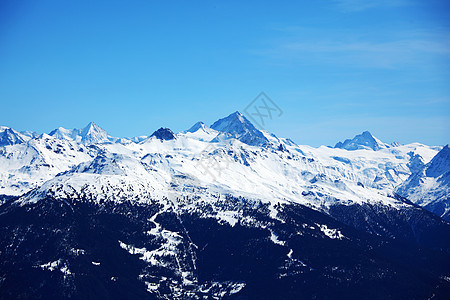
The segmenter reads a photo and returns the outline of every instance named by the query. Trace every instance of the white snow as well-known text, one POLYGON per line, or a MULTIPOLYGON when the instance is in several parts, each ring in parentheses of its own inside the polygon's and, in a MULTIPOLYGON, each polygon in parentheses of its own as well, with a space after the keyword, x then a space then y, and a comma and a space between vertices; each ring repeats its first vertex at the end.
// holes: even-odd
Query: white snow
POLYGON ((236 212, 234 211, 217 211, 217 213, 216 217, 221 221, 223 221, 227 223, 233 227, 238 223, 238 217, 236 212))
POLYGON ((49 262, 41 265, 39 266, 44 270, 54 271, 55 270, 58 268, 60 261, 58 260, 56 261, 49 262))
MULTIPOLYGON (((417 143, 390 146, 373 137, 362 141, 362 146, 353 151, 322 146, 318 148, 301 145, 255 128, 241 115, 236 113, 219 121, 211 128, 202 123, 195 124, 190 130, 176 134, 176 139, 164 141, 143 136, 130 139, 119 139, 111 137, 93 122, 83 129, 68 130, 60 127, 49 135, 22 135, 24 140, 17 144, 0 147, 0 194, 21 196, 16 202, 21 205, 38 202, 49 197, 72 200, 77 206, 77 200, 98 203, 105 201, 144 203, 158 202, 163 208, 148 219, 155 226, 145 232, 158 246, 156 250, 147 245, 132 245, 118 240, 119 246, 149 265, 174 269, 180 280, 173 284, 173 295, 180 293, 178 285, 191 286, 198 284, 192 268, 196 267, 195 257, 192 253, 192 267, 180 262, 181 247, 197 247, 183 234, 165 229, 158 221, 158 216, 166 211, 195 211, 198 204, 210 204, 211 210, 200 211, 201 217, 216 218, 219 223, 234 226, 253 226, 269 230, 271 243, 286 246, 268 222, 257 223, 251 216, 243 217, 242 211, 226 206, 224 199, 230 196, 258 205, 267 204, 269 217, 275 222, 285 223, 279 211, 280 204, 300 204, 325 212, 334 204, 346 205, 367 203, 380 204, 399 209, 408 205, 391 196, 413 173, 432 160, 441 147, 431 147, 417 143)), ((246 284, 231 282, 211 282, 197 287, 199 291, 218 290, 217 297, 238 293, 246 284)), ((338 240, 346 239, 341 230, 321 224, 302 225, 328 238, 338 240)), ((36 266, 44 270, 59 271, 66 276, 73 275, 65 261, 61 259, 36 266)), ((421 185, 429 190, 449 194, 438 183, 438 178, 424 176, 421 185)), ((288 249, 285 272, 279 276, 289 276, 290 266, 309 268, 302 261, 293 258, 293 249, 288 249)), ((148 292, 155 292, 166 278, 149 278, 148 274, 139 278, 146 284, 148 292)), ((86 254, 85 250, 72 248, 70 254, 78 256, 86 254)), ((431 193, 430 199, 421 196, 424 203, 430 203, 436 194, 431 193)), ((100 267, 100 262, 92 261, 92 265, 100 267)))
POLYGON ((71 248, 70 250, 72 254, 76 255, 77 256, 86 254, 86 251, 83 249, 79 249, 71 248))
MULTIPOLYGON (((336 203, 348 205, 355 203, 379 203, 398 208, 406 205, 390 197, 397 187, 412 174, 408 165, 413 154, 420 155, 424 163, 429 162, 439 149, 415 143, 407 145, 385 148, 376 151, 363 149, 353 151, 323 147, 315 148, 307 146, 300 146, 287 139, 280 139, 266 132, 260 132, 273 146, 252 146, 230 137, 223 140, 217 138, 217 131, 199 123, 197 129, 177 134, 174 140, 162 141, 154 138, 146 139, 138 143, 130 142, 125 144, 100 142, 91 149, 74 140, 43 135, 21 144, 0 147, 0 194, 20 195, 29 192, 19 200, 22 204, 38 201, 48 196, 93 201, 122 201, 129 200, 139 202, 160 201, 165 197, 177 206, 177 200, 186 197, 208 202, 216 201, 215 195, 231 195, 270 204, 271 216, 277 220, 277 211, 273 206, 278 203, 299 203, 321 211, 336 203), (282 151, 278 149, 282 143, 282 151)), ((239 217, 234 211, 219 210, 215 217, 234 226, 238 223, 239 217)), ((255 130, 237 116, 240 123, 236 128, 250 134, 255 130)), ((84 130, 86 134, 99 132, 93 124, 84 130)))
POLYGON ((285 241, 283 241, 279 240, 279 238, 277 234, 276 235, 272 229, 269 229, 269 230, 271 234, 270 238, 273 243, 276 244, 283 246, 285 245, 285 241))
POLYGON ((340 231, 336 229, 328 228, 327 225, 323 224, 324 225, 318 224, 316 224, 318 227, 324 234, 325 235, 331 239, 337 239, 341 240, 345 238, 345 237, 340 231))
POLYGON ((161 245, 158 249, 150 251, 144 247, 140 248, 130 245, 128 245, 120 241, 119 242, 120 246, 131 254, 139 254, 141 259, 153 265, 158 266, 167 266, 166 257, 176 257, 178 251, 177 247, 181 242, 182 236, 175 232, 164 229, 157 232, 148 231, 149 234, 155 233, 158 237, 162 239, 161 245))
POLYGON ((407 198, 414 203, 426 207, 436 206, 441 208, 433 212, 441 214, 441 217, 448 216, 450 209, 450 149, 447 144, 430 162, 424 165, 409 177, 406 181, 396 188, 397 193, 407 198))
POLYGON ((66 261, 62 259, 58 259, 58 260, 39 265, 39 267, 43 270, 47 270, 52 272, 57 270, 61 272, 64 276, 64 278, 68 278, 66 277, 70 276, 74 274, 70 271, 67 261, 66 261))

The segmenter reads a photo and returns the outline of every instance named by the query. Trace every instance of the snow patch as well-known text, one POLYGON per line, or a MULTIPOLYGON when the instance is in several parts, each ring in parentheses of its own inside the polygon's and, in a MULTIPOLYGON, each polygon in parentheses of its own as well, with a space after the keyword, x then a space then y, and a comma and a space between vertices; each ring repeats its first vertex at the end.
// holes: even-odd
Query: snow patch
POLYGON ((66 277, 70 276, 74 274, 70 271, 68 264, 68 262, 62 259, 60 259, 58 260, 39 265, 39 267, 43 270, 47 270, 52 272, 55 271, 59 270, 64 276, 64 278, 68 278, 66 277))
POLYGON ((346 238, 339 230, 335 229, 328 228, 327 225, 321 225, 316 223, 316 224, 321 231, 328 237, 331 239, 337 239, 342 240, 342 239, 346 238))
POLYGON ((273 243, 276 244, 283 246, 287 243, 286 242, 281 240, 279 240, 279 238, 277 234, 276 235, 272 229, 269 229, 269 230, 271 234, 270 238, 273 243))

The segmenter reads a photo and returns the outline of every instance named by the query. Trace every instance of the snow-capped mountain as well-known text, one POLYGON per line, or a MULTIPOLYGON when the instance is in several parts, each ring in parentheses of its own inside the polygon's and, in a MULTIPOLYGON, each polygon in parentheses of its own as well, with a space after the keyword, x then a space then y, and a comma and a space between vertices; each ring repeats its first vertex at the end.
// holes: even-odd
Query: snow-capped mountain
POLYGON ((160 140, 171 140, 176 138, 173 132, 168 128, 160 128, 154 132, 149 138, 154 137, 160 140))
POLYGON ((220 299, 238 297, 245 299, 283 299, 347 297, 369 291, 374 298, 424 298, 449 294, 450 286, 450 224, 412 203, 409 194, 397 195, 400 185, 411 180, 418 171, 440 182, 448 181, 448 147, 432 147, 416 143, 389 147, 377 140, 353 141, 361 147, 356 150, 298 145, 292 141, 255 128, 241 113, 237 112, 214 123, 210 128, 200 121, 186 131, 175 134, 168 128, 161 128, 147 138, 114 140, 93 123, 82 130, 59 129, 17 144, 0 147, 0 195, 0 248, 0 297, 84 298, 89 297, 169 299, 220 299), (385 288, 374 288, 374 280, 385 288))
POLYGON ((348 150, 371 149, 377 151, 381 149, 385 149, 391 146, 385 143, 384 143, 375 137, 368 131, 365 131, 361 134, 357 135, 352 139, 348 139, 343 142, 338 142, 335 146, 335 148, 339 148, 348 150))
POLYGON ((209 128, 204 124, 206 123, 200 122, 196 122, 191 128, 184 132, 187 132, 194 133, 200 130, 206 132, 207 132, 209 128))
POLYGON ((46 181, 55 177, 58 173, 66 171, 75 166, 85 161, 91 160, 95 154, 95 150, 87 148, 82 144, 71 140, 57 139, 45 133, 38 137, 19 144, 0 147, 0 194, 13 195, 19 195, 40 186, 46 181))
POLYGON ((415 172, 397 189, 397 193, 407 198, 411 201, 442 217, 444 219, 450 222, 450 149, 448 144, 427 164, 422 166, 415 172))
POLYGON ((183 134, 192 139, 196 139, 201 141, 210 142, 220 134, 221 133, 209 127, 202 122, 198 122, 195 124, 189 129, 179 134, 179 135, 183 134))
POLYGON ((102 143, 110 141, 110 138, 107 132, 101 128, 93 122, 90 122, 87 126, 80 130, 78 134, 77 135, 76 139, 81 138, 81 142, 88 145, 91 144, 102 143))
POLYGON ((19 144, 24 142, 29 139, 28 136, 22 134, 15 130, 8 127, 2 126, 0 126, 0 146, 5 146, 19 144))
POLYGON ((254 146, 261 146, 265 145, 269 142, 262 132, 254 127, 254 125, 241 113, 237 111, 224 118, 220 119, 211 125, 211 128, 222 133, 223 138, 233 138, 238 140, 246 144, 254 146))
MULTIPOLYGON (((186 132, 175 135, 168 129, 160 128, 150 137, 137 144, 131 141, 121 144, 104 143, 107 134, 92 123, 82 130, 64 130, 60 128, 52 132, 53 136, 42 136, 32 140, 24 146, 14 148, 6 147, 2 152, 2 157, 9 162, 3 165, 5 179, 0 182, 3 193, 17 195, 27 192, 59 173, 86 161, 101 152, 124 155, 141 163, 143 158, 162 156, 153 168, 157 168, 162 162, 168 178, 164 180, 168 186, 173 180, 180 181, 176 174, 185 178, 195 178, 197 184, 207 186, 210 191, 231 193, 235 195, 245 194, 256 199, 276 199, 306 204, 312 207, 319 207, 336 200, 310 201, 300 195, 317 189, 320 198, 327 199, 345 198, 355 203, 359 203, 376 199, 390 203, 390 198, 384 198, 391 193, 413 173, 421 168, 422 164, 428 163, 437 152, 434 147, 430 147, 419 144, 413 144, 371 151, 364 150, 350 151, 325 147, 315 148, 307 146, 300 146, 287 139, 281 139, 272 134, 257 130, 241 113, 235 113, 214 123, 215 130, 199 122, 186 132), (38 165, 47 167, 48 171, 41 171, 42 167, 35 167, 37 171, 29 174, 28 169, 39 161, 50 161, 38 165), (34 149, 36 144, 41 148, 31 159, 21 153, 28 153, 34 149), (83 148, 84 143, 92 143, 97 140, 96 148, 83 148), (47 155, 40 154, 54 148, 57 143, 59 148, 47 155), (219 139, 223 133, 230 134, 224 139, 219 139), (51 162, 61 161, 56 168, 51 162), (67 157, 60 153, 74 153, 67 157), (366 188, 371 188, 374 192, 369 192, 366 188), (158 140, 166 140, 162 144, 158 140), (380 198, 380 193, 385 195, 380 198)), ((181 187, 193 184, 189 181, 176 184, 181 187)), ((165 193, 167 188, 161 188, 165 193)))
POLYGON ((71 140, 87 145, 103 143, 112 142, 118 139, 112 137, 104 130, 96 124, 94 122, 90 122, 87 126, 81 129, 67 129, 60 127, 56 129, 49 133, 49 135, 59 139, 71 140))
MULTIPOLYGON (((80 131, 77 129, 71 129, 73 130, 62 128, 64 127, 60 127, 50 132, 49 135, 56 138, 60 139, 71 140, 77 140, 76 138, 77 134, 76 133, 80 131)), ((78 140, 81 141, 81 138, 78 140)))

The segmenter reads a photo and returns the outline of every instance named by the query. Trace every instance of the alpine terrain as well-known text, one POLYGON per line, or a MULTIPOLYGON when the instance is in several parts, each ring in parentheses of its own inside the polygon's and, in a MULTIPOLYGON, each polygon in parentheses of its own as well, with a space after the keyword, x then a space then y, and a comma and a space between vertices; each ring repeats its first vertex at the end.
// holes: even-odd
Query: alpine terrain
POLYGON ((318 148, 302 145, 257 128, 240 112, 236 112, 208 126, 200 121, 184 132, 175 133, 163 127, 146 136, 127 138, 113 137, 93 122, 81 129, 58 128, 46 135, 20 131, 0 126, 0 299, 100 299, 448 299, 450 289, 450 146, 429 146, 417 143, 404 145, 384 143, 367 131, 332 147, 322 146, 318 148))

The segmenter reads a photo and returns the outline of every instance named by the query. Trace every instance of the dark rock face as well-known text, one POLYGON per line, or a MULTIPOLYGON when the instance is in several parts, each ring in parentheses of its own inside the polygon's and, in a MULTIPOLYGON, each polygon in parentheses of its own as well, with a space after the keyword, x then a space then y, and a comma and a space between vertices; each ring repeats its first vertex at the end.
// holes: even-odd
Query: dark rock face
POLYGON ((427 218, 419 214, 424 211, 418 207, 417 216, 405 215, 395 210, 382 212, 373 207, 353 207, 351 212, 341 208, 330 216, 300 205, 278 205, 276 219, 271 213, 267 204, 230 196, 213 203, 201 203, 188 210, 163 207, 160 201, 143 204, 128 202, 96 204, 78 199, 57 200, 50 198, 20 207, 10 198, 0 208, 0 299, 21 298, 125 299, 315 299, 333 298, 360 299, 362 294, 367 299, 425 299, 433 296, 445 298, 450 292, 450 283, 444 279, 450 269, 450 225, 433 218, 427 218), (203 216, 226 211, 236 212, 240 216, 238 222, 233 226, 216 218, 203 216), (373 210, 368 226, 363 217, 373 210), (428 236, 428 240, 417 237, 417 232, 422 232, 419 236, 428 236), (344 218, 350 214, 358 217, 344 218), (394 223, 399 224, 394 231, 394 223))
POLYGON ((176 138, 173 132, 168 128, 160 128, 151 135, 150 137, 155 137, 161 140, 172 140, 176 138))

